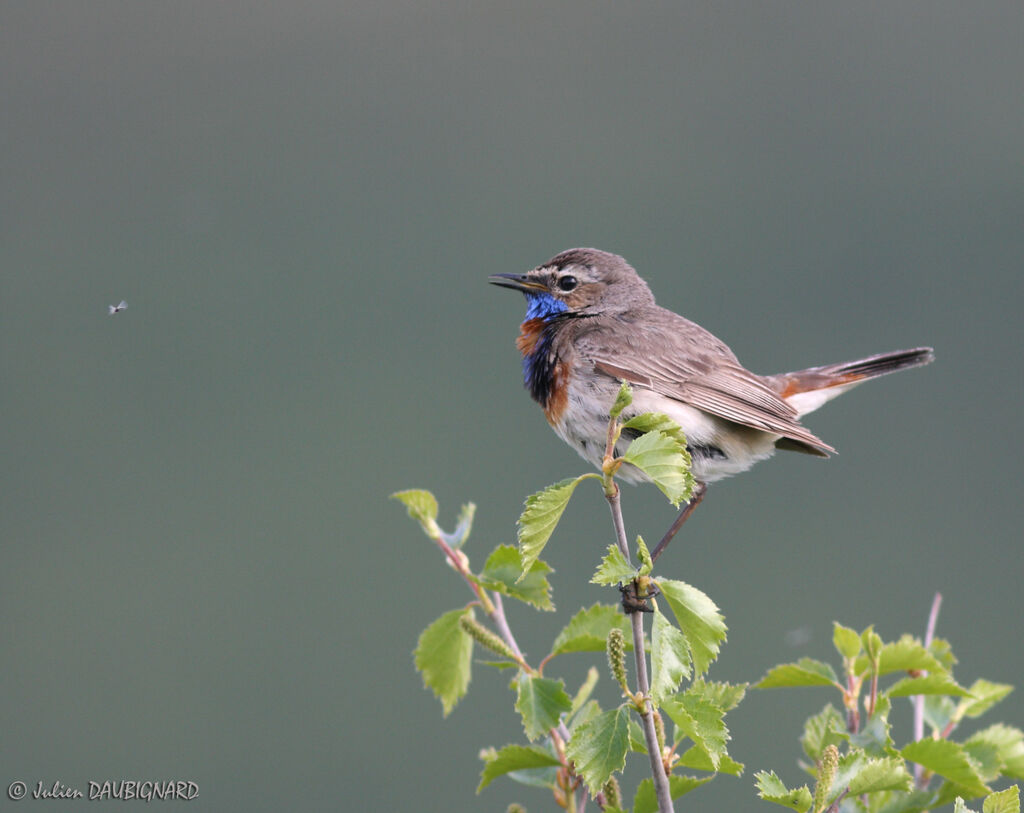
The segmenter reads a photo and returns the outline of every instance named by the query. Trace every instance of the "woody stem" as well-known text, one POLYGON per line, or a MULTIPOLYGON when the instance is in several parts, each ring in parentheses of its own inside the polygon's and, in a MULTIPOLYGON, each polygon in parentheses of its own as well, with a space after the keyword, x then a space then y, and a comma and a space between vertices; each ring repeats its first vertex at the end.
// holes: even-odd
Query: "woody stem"
MULTIPOLYGON (((644 711, 642 715, 643 729, 652 772, 653 781, 660 813, 674 813, 669 783, 658 742, 654 719, 654 714, 649 697, 649 683, 644 642, 643 613, 635 612, 631 614, 632 630, 638 689, 640 694, 644 699, 644 711)), ((613 483, 613 489, 605 492, 611 511, 618 547, 627 561, 631 561, 621 508, 619 487, 613 483)))

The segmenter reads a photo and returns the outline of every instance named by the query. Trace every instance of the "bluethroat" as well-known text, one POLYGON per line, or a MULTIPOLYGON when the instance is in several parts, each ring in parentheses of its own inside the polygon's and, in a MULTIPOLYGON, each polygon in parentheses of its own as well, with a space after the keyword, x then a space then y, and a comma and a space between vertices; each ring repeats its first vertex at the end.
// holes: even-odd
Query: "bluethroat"
MULTIPOLYGON (((647 284, 622 257, 590 248, 569 249, 525 274, 494 274, 491 283, 523 292, 528 306, 517 341, 525 384, 556 433, 588 461, 599 467, 604 456, 609 412, 623 379, 631 384, 634 398, 622 419, 646 412, 663 412, 681 426, 687 438, 694 477, 698 483, 690 509, 702 498, 706 484, 743 471, 782 448, 826 458, 834 449, 802 426, 799 418, 865 380, 931 362, 934 351, 926 347, 884 353, 857 360, 766 376, 747 371, 725 343, 692 321, 657 305, 647 284)), ((635 483, 646 478, 638 469, 623 466, 619 478, 635 483)), ((615 452, 621 455, 632 438, 625 432, 615 452)))

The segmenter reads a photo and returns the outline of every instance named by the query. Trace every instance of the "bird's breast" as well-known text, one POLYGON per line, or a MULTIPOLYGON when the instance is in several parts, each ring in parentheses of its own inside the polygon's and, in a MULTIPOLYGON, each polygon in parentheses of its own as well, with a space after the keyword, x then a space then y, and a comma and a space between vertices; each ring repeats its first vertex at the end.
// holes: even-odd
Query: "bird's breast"
POLYGON ((559 357, 554 345, 554 325, 543 318, 531 318, 522 322, 516 344, 522 355, 524 382, 531 395, 541 406, 549 423, 554 426, 560 422, 568 405, 569 365, 559 357))

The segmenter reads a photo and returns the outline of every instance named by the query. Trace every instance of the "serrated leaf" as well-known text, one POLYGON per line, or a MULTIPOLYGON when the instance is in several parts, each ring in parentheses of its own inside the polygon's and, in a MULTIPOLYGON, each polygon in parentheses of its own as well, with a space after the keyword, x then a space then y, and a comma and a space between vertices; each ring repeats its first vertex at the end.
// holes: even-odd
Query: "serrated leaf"
POLYGON ((659 431, 673 438, 685 449, 687 445, 687 439, 680 426, 664 413, 644 413, 634 417, 623 423, 622 429, 631 429, 640 435, 655 431, 659 431))
POLYGON ((645 734, 639 722, 634 717, 630 717, 628 726, 629 742, 629 749, 634 752, 646 755, 647 751, 645 734))
POLYGON ((729 735, 723 720, 724 712, 698 695, 687 692, 665 700, 661 706, 662 711, 667 714, 676 726, 678 734, 686 736, 707 753, 713 770, 717 771, 722 757, 726 754, 726 746, 729 735))
POLYGON ((480 575, 472 578, 481 586, 523 601, 542 610, 555 610, 550 598, 551 587, 546 574, 553 572, 551 567, 539 559, 534 561, 524 576, 522 558, 518 549, 510 545, 501 545, 490 554, 480 575))
POLYGON ((598 793, 611 774, 624 768, 629 742, 628 729, 629 711, 624 705, 599 715, 576 729, 566 747, 566 754, 575 764, 577 774, 582 776, 592 794, 598 793))
POLYGON ((981 741, 972 742, 968 741, 963 743, 963 748, 970 758, 977 764, 980 777, 986 784, 999 778, 1003 764, 999 752, 999 748, 994 744, 981 741))
POLYGON ((952 651, 951 645, 947 640, 940 638, 933 638, 928 648, 930 653, 940 662, 946 671, 951 671, 954 665, 958 662, 952 651))
POLYGON ((583 480, 597 475, 586 474, 579 477, 562 480, 526 498, 524 510, 518 521, 518 540, 522 561, 524 578, 537 559, 554 531, 577 485, 583 480))
POLYGON ((580 609, 555 639, 550 656, 572 652, 604 652, 609 632, 614 628, 620 629, 624 634, 627 652, 632 649, 632 629, 630 619, 618 611, 616 606, 596 604, 589 608, 580 609))
POLYGON ((867 719, 862 722, 860 729, 857 733, 849 735, 849 742, 854 746, 863 750, 870 757, 880 758, 887 757, 894 757, 898 754, 890 734, 891 727, 888 718, 891 707, 891 702, 886 696, 880 695, 877 699, 875 710, 867 719))
POLYGON ((809 658, 803 658, 796 662, 777 666, 772 669, 756 684, 754 688, 780 688, 814 686, 839 686, 838 679, 832 667, 827 663, 809 658))
POLYGON ((865 629, 861 634, 862 644, 866 657, 873 660, 878 658, 883 645, 882 639, 874 630, 873 625, 865 629))
POLYGON ((849 739, 845 719, 840 711, 830 704, 826 704, 822 711, 806 720, 801 741, 804 751, 809 758, 816 762, 820 759, 825 748, 830 744, 838 746, 849 739))
POLYGON ((561 715, 570 711, 573 703, 564 689, 564 681, 531 676, 521 672, 516 680, 517 696, 515 707, 521 716, 526 734, 531 741, 536 740, 558 725, 561 715))
POLYGON ((861 637, 855 630, 844 626, 837 622, 834 622, 833 638, 833 642, 836 649, 844 659, 850 659, 855 658, 860 652, 862 648, 861 637))
MULTIPOLYGON (((638 787, 634 798, 633 813, 656 813, 658 809, 657 798, 652 779, 648 778, 642 781, 638 787)), ((713 777, 693 777, 682 775, 669 775, 670 796, 674 800, 710 781, 713 777)))
POLYGON ((954 809, 953 813, 977 813, 977 812, 967 807, 966 804, 962 798, 958 796, 954 801, 954 809))
POLYGON ((626 381, 622 381, 614 403, 609 413, 610 420, 618 418, 622 411, 632 403, 633 396, 631 387, 626 381))
POLYGON ((982 813, 1020 813, 1020 804, 1019 791, 1018 786, 1014 785, 1001 791, 990 794, 983 802, 982 813))
POLYGON ((808 810, 812 803, 813 797, 806 785, 792 790, 787 788, 773 771, 762 771, 755 774, 759 794, 762 799, 784 806, 803 813, 808 810))
MULTIPOLYGON (((716 771, 712 764, 710 756, 702 747, 694 745, 682 754, 676 764, 678 767, 709 771, 716 771)), ((717 773, 739 776, 743 773, 745 766, 726 754, 719 757, 717 773)))
POLYGON ((900 753, 903 758, 921 765, 930 771, 948 780, 961 788, 973 797, 988 793, 989 789, 981 779, 977 764, 970 758, 961 745, 947 740, 936 740, 928 738, 911 743, 903 748, 900 753))
POLYGON ((996 747, 999 758, 1002 764, 1001 773, 1009 778, 1024 780, 1024 732, 1017 728, 1003 724, 996 724, 973 734, 966 742, 965 746, 981 743, 991 744, 996 747))
POLYGON ((655 703, 659 704, 667 697, 675 693, 684 677, 689 677, 691 673, 689 647, 686 637, 679 629, 670 623, 660 611, 655 609, 651 635, 651 672, 650 691, 655 703))
POLYGON ((416 667, 422 676, 426 687, 431 689, 442 702, 444 716, 448 715, 457 703, 466 693, 470 680, 473 639, 463 630, 459 620, 467 614, 472 618, 472 610, 458 609, 444 614, 424 630, 420 637, 414 654, 416 667))
POLYGON ((880 813, 921 813, 925 811, 934 809, 936 805, 936 791, 913 790, 909 792, 884 792, 877 797, 879 799, 878 806, 872 805, 872 809, 880 813))
POLYGON ((631 443, 622 458, 626 462, 643 471, 666 496, 672 504, 678 506, 680 502, 689 499, 695 484, 690 469, 690 460, 685 448, 676 438, 657 430, 642 435, 631 443))
POLYGON ((983 679, 979 679, 968 689, 973 698, 961 700, 959 709, 961 716, 975 718, 982 715, 1012 692, 1014 687, 1008 684, 994 683, 983 679))
POLYGON ((573 698, 569 714, 570 718, 577 713, 590 698, 599 679, 599 672, 596 667, 591 666, 583 683, 573 698))
POLYGON ((590 582, 594 584, 605 585, 615 585, 632 581, 637 575, 637 568, 629 563, 617 545, 609 545, 606 554, 590 582))
POLYGON ((710 664, 717 658, 721 645, 726 639, 726 626, 718 608, 708 596, 698 589, 680 581, 658 579, 657 584, 668 603, 689 645, 691 658, 695 674, 699 676, 706 672, 710 664))
POLYGON ((849 786, 851 796, 888 790, 901 791, 910 791, 912 783, 912 777, 907 771, 903 760, 899 758, 884 758, 882 759, 869 759, 860 766, 856 773, 842 787, 849 786))
POLYGON ((476 792, 478 793, 498 777, 514 771, 560 766, 557 758, 542 748, 537 746, 507 745, 486 759, 486 763, 481 775, 481 780, 476 792))
POLYGON ((566 719, 567 726, 570 732, 574 731, 578 726, 583 724, 597 716, 601 713, 601 709, 596 700, 589 700, 582 705, 578 711, 569 715, 566 719))
POLYGON ((389 498, 398 500, 406 506, 409 516, 418 521, 426 534, 432 538, 436 538, 441 532, 435 523, 438 512, 438 502, 431 492, 419 489, 411 489, 392 493, 389 498))
MULTIPOLYGON (((879 664, 878 675, 883 675, 898 671, 910 671, 946 673, 948 671, 941 661, 930 652, 917 639, 905 634, 897 641, 882 645, 879 650, 879 664)), ((857 671, 867 671, 869 660, 864 656, 857 658, 857 671)))
POLYGON ((692 684, 687 691, 691 694, 698 696, 727 712, 736 707, 744 698, 748 684, 732 684, 724 682, 712 682, 706 681, 702 678, 698 678, 692 684))
POLYGON ((938 672, 921 677, 901 679, 886 690, 885 694, 890 697, 907 697, 917 695, 927 695, 936 694, 950 696, 966 697, 970 694, 967 690, 957 684, 947 673, 938 672))

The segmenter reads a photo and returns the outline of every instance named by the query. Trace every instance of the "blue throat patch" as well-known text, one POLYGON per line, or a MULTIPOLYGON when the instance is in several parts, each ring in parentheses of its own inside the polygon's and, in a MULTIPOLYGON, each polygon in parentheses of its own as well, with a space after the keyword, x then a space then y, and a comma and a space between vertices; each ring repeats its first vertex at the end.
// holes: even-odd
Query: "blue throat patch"
POLYGON ((566 304, 547 293, 526 293, 528 305, 525 321, 538 318, 545 321, 545 328, 532 353, 523 357, 522 364, 524 383, 533 397, 542 407, 546 406, 551 394, 551 389, 556 361, 550 353, 554 317, 566 312, 568 308, 566 304))
POLYGON ((568 310, 568 306, 548 293, 527 293, 526 296, 528 307, 525 319, 541 318, 546 320, 551 317, 564 312, 568 310))

